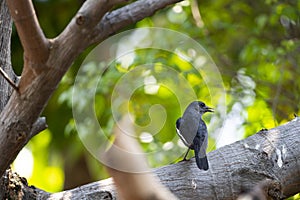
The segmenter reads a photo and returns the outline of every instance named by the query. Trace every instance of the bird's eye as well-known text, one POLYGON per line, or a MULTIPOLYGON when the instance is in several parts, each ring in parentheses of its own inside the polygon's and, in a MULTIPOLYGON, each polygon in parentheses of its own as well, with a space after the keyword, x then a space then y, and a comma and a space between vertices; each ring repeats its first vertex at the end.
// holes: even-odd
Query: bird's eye
POLYGON ((201 106, 199 107, 203 107, 201 108, 205 107, 205 105, 202 101, 199 105, 201 106))

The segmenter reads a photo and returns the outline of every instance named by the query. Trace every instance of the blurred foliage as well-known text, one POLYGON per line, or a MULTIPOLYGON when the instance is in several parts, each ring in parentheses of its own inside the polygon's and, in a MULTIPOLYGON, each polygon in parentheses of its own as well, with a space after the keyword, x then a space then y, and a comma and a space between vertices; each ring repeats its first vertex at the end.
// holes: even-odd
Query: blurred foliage
MULTIPOLYGON (((199 99, 203 100, 216 109, 216 113, 205 116, 206 122, 211 122, 209 128, 210 135, 209 150, 225 144, 218 143, 218 134, 227 134, 233 138, 230 142, 249 136, 264 128, 271 128, 292 119, 294 113, 299 115, 300 87, 300 76, 299 60, 300 44, 299 40, 300 32, 300 1, 279 1, 275 0, 255 1, 246 0, 242 1, 232 1, 224 0, 204 1, 186 0, 156 13, 153 17, 144 19, 132 27, 163 27, 186 34, 202 45, 215 62, 222 75, 223 82, 226 92, 226 104, 227 114, 224 120, 218 110, 220 105, 217 99, 211 99, 208 89, 202 76, 193 67, 191 63, 172 53, 161 50, 136 50, 134 58, 129 64, 116 61, 110 64, 109 70, 105 71, 97 87, 95 109, 97 118, 105 133, 111 133, 114 122, 111 110, 111 99, 115 84, 125 74, 140 65, 149 62, 153 64, 147 73, 148 81, 153 82, 161 74, 160 67, 165 66, 171 67, 187 80, 199 99)), ((49 128, 34 138, 28 145, 34 157, 34 165, 32 174, 29 178, 29 183, 48 191, 57 191, 63 189, 63 180, 74 183, 71 187, 95 180, 106 178, 107 174, 101 165, 91 157, 79 140, 72 114, 72 90, 77 72, 84 58, 91 49, 89 49, 78 58, 63 79, 44 112, 49 128), (77 182, 63 172, 72 169, 72 163, 76 164, 79 159, 83 159, 86 164, 83 170, 88 170, 86 178, 77 182)), ((129 105, 129 109, 135 118, 135 122, 142 127, 151 124, 151 117, 161 119, 155 113, 154 105, 158 104, 163 107, 167 118, 161 130, 155 135, 148 129, 139 129, 141 144, 145 152, 160 152, 153 154, 149 154, 148 161, 152 167, 157 167, 174 162, 179 159, 186 149, 179 144, 174 125, 177 118, 182 114, 175 94, 166 87, 159 86, 157 92, 149 92, 145 87, 137 88, 132 94, 129 105)), ((47 37, 55 37, 60 33, 81 5, 82 1, 60 0, 38 0, 34 1, 41 25, 47 37)), ((22 58, 22 51, 15 31, 12 37, 12 61, 17 73, 21 74, 22 58)), ((80 106, 87 104, 84 92, 74 100, 80 106)), ((97 68, 90 65, 86 66, 90 73, 97 73, 97 68)), ((162 37, 166 41, 175 39, 162 37)), ((82 173, 77 171, 71 175, 82 173)), ((177 83, 170 81, 172 85, 177 83)))

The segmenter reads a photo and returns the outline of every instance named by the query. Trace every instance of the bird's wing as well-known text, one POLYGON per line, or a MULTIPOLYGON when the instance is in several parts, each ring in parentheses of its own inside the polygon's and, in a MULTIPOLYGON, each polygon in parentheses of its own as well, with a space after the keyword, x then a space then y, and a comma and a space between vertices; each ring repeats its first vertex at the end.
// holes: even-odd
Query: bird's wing
MULTIPOLYGON (((202 158, 206 156, 206 152, 208 141, 208 137, 207 128, 205 124, 201 119, 199 125, 197 132, 198 141, 199 157, 202 158)), ((195 139, 194 142, 195 143, 195 139)), ((193 145, 195 146, 195 144, 193 145)), ((196 137, 195 138, 196 140, 196 137)))
POLYGON ((181 117, 177 119, 176 124, 176 130, 179 130, 180 125, 182 121, 182 118, 181 117))
POLYGON ((181 124, 182 124, 184 120, 182 118, 178 118, 176 122, 176 131, 178 135, 184 144, 188 147, 190 147, 189 143, 188 143, 180 130, 181 124))
POLYGON ((192 110, 187 108, 182 117, 179 129, 180 132, 182 137, 185 139, 183 140, 186 146, 191 147, 192 143, 193 145, 193 140, 195 137, 199 126, 200 116, 201 118, 200 113, 194 113, 196 112, 192 110))

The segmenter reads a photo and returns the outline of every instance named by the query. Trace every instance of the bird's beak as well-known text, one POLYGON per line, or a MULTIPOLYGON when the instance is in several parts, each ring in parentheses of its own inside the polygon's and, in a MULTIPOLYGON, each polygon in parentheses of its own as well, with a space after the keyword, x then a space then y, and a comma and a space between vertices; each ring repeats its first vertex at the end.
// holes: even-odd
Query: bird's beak
POLYGON ((213 108, 208 107, 207 106, 205 111, 208 112, 214 112, 213 108))

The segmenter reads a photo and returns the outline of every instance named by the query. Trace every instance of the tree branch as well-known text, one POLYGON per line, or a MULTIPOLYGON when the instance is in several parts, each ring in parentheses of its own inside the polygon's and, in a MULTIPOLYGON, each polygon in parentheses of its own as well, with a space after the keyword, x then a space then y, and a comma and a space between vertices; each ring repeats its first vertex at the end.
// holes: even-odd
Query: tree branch
POLYGON ((106 13, 116 5, 122 3, 129 1, 127 0, 96 0, 98 1, 92 0, 87 0, 82 6, 75 16, 65 29, 55 40, 59 43, 64 43, 66 42, 70 43, 73 53, 76 48, 81 50, 80 52, 88 46, 90 45, 92 38, 90 34, 95 27, 106 13), (70 41, 65 41, 67 39, 70 41))
POLYGON ((86 1, 77 13, 76 18, 77 25, 84 25, 88 28, 91 29, 95 27, 95 26, 110 9, 114 6, 123 3, 127 2, 129 0, 99 0, 97 1, 86 1))
MULTIPOLYGON (((63 32, 57 38, 48 41, 45 37, 38 23, 31 1, 27 0, 17 1, 19 0, 7 0, 12 15, 15 21, 25 52, 25 59, 23 71, 18 85, 19 89, 19 93, 14 91, 0 115, 0 161, 0 174, 2 175, 20 151, 32 136, 33 125, 37 120, 60 81, 76 57, 94 41, 93 33, 96 28, 92 26, 100 23, 99 21, 113 6, 116 3, 126 2, 126 0, 101 1, 89 0, 85 3, 63 32)), ((150 12, 146 11, 144 17, 167 5, 176 2, 173 0, 162 0, 161 2, 157 0, 145 0, 140 2, 148 4, 148 9, 154 9, 150 12), (154 7, 151 6, 151 2, 156 2, 154 7)), ((142 12, 137 11, 138 7, 132 7, 136 9, 131 13, 140 13, 136 16, 131 16, 131 23, 142 19, 142 12)), ((110 19, 110 26, 114 28, 114 32, 122 28, 121 23, 121 19, 116 20, 116 26, 112 25, 114 19, 110 19)), ((113 33, 111 27, 109 32, 105 31, 104 36, 99 38, 104 39, 108 37, 113 33)), ((128 7, 122 11, 122 15, 128 16, 127 11, 128 7)), ((124 17, 124 26, 130 24, 124 17)), ((133 5, 137 5, 135 1, 133 5)))
POLYGON ((37 62, 37 63, 45 61, 48 57, 48 41, 45 37, 43 32, 38 22, 33 5, 31 0, 21 0, 23 1, 15 0, 7 0, 7 3, 10 10, 10 13, 12 17, 18 32, 24 51, 25 61, 28 60, 31 62, 37 62))
MULTIPOLYGON (((175 194, 180 199, 218 199, 223 200, 236 199, 239 195, 245 191, 256 190, 258 186, 263 191, 263 195, 268 199, 281 199, 289 197, 300 192, 300 129, 300 119, 296 118, 295 120, 283 125, 267 131, 261 131, 256 134, 245 139, 223 147, 209 153, 208 157, 210 164, 210 169, 207 171, 202 171, 197 168, 194 159, 187 161, 154 169, 154 173, 159 177, 161 182, 175 194)), ((116 193, 112 179, 108 179, 86 185, 79 188, 50 195, 48 199, 57 199, 67 194, 77 197, 81 197, 88 192, 89 195, 100 193, 104 191, 109 193, 112 197, 112 199, 116 198, 116 193)))
POLYGON ((92 34, 91 44, 100 42, 124 28, 131 24, 135 23, 145 18, 153 15, 156 11, 183 0, 140 0, 132 3, 128 5, 118 9, 106 14, 101 21, 95 28, 92 34))

